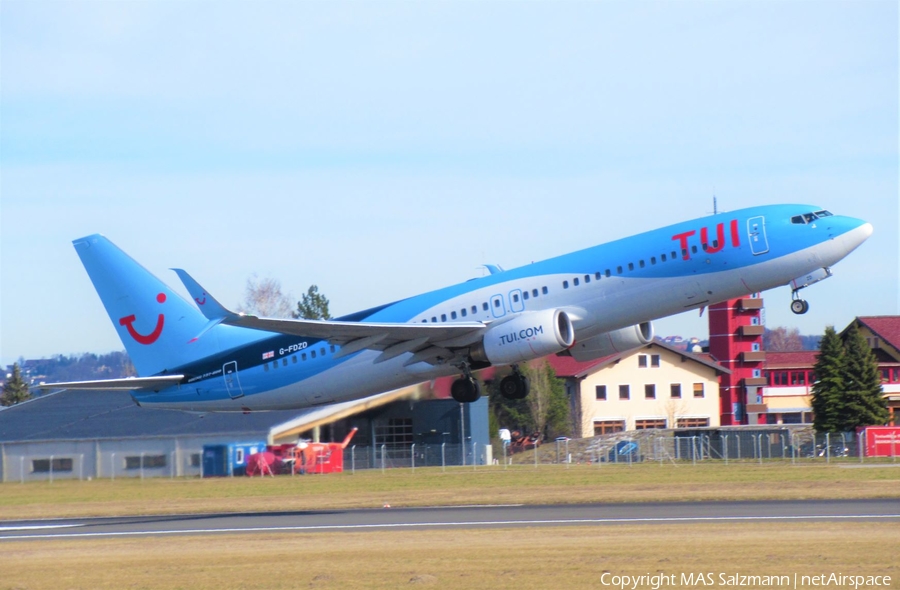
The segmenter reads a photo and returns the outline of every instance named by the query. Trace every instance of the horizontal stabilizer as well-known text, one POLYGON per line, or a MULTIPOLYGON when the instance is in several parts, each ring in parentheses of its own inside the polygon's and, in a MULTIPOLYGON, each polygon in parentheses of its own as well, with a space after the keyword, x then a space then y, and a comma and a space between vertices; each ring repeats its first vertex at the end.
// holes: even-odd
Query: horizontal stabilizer
POLYGON ((166 376, 143 377, 133 377, 117 379, 84 381, 52 383, 48 384, 42 383, 36 387, 42 390, 72 390, 95 391, 157 391, 178 384, 184 379, 185 375, 164 375, 166 376))

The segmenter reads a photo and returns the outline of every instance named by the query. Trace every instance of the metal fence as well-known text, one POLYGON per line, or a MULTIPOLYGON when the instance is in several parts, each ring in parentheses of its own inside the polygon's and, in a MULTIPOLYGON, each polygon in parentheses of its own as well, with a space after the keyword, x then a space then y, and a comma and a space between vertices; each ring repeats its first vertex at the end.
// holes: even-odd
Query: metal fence
POLYGON ((470 443, 464 445, 443 443, 434 445, 422 444, 413 444, 409 446, 380 445, 375 447, 354 445, 344 450, 344 471, 349 472, 365 469, 377 469, 437 467, 447 468, 453 466, 475 466, 491 464, 493 462, 492 449, 490 445, 470 443))

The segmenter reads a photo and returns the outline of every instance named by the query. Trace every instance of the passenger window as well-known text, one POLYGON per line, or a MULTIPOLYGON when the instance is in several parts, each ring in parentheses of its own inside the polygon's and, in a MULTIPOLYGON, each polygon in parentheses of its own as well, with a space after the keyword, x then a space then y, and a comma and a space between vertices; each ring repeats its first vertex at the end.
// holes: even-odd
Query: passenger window
MULTIPOLYGON (((682 258, 687 258, 688 256, 688 251, 685 247, 683 250, 682 248, 682 258)), ((673 259, 675 258, 673 255, 673 259)))
POLYGON ((437 318, 438 317, 434 316, 431 319, 432 324, 437 322, 437 318))
POLYGON ((513 295, 513 301, 517 303, 519 302, 519 297, 518 293, 514 294, 513 295))
POLYGON ((500 307, 500 302, 501 304, 500 298, 498 298, 493 300, 493 304, 495 308, 498 307, 500 307))
POLYGON ((634 264, 632 263, 628 263, 628 267, 629 271, 633 271, 634 269, 634 264))
POLYGON ((623 270, 622 266, 617 266, 617 274, 622 274, 623 270))
POLYGON ((542 286, 542 294, 546 295, 547 293, 548 295, 548 287, 544 286, 543 288, 542 286))
POLYGON ((426 319, 428 318, 424 319, 423 318, 422 323, 427 323, 428 320, 426 319))
MULTIPOLYGON (((672 251, 671 254, 672 261, 677 259, 677 255, 676 251, 672 251)), ((686 250, 685 249, 682 253, 686 255, 686 250)))
POLYGON ((661 261, 663 262, 667 261, 667 257, 666 254, 662 254, 661 257, 661 261))
POLYGON ((467 316, 467 312, 466 308, 463 308, 461 311, 462 318, 467 316))
POLYGON ((297 364, 298 360, 296 355, 294 355, 293 354, 292 359, 293 364, 297 364))
POLYGON ((695 245, 694 244, 691 248, 692 253, 696 254, 697 252, 697 246, 695 245))
POLYGON ((575 286, 579 286, 579 280, 577 277, 573 279, 573 285, 575 286))
POLYGON ((441 322, 445 322, 447 321, 447 317, 446 314, 441 314, 441 322))
POLYGON ((321 348, 320 349, 320 353, 323 357, 326 353, 326 351, 324 347, 323 347, 321 348))
POLYGON ((596 280, 600 280, 602 275, 601 274, 599 271, 595 273, 595 278, 596 280))
POLYGON ((569 287, 568 281, 563 281, 563 283, 562 284, 564 289, 568 289, 569 287))
POLYGON ((529 292, 527 290, 523 292, 523 300, 528 300, 530 296, 529 292))
POLYGON ((307 359, 307 355, 306 353, 302 353, 301 358, 302 361, 306 361, 307 359))
POLYGON ((650 259, 651 265, 655 265, 657 262, 656 257, 651 257, 650 259))
POLYGON ((330 352, 333 353, 335 352, 335 347, 336 346, 332 345, 330 347, 330 352))
POLYGON ((473 315, 477 314, 477 306, 473 305, 471 308, 471 312, 473 315))
POLYGON ((451 314, 451 319, 453 319, 453 320, 457 319, 457 315, 456 311, 452 311, 451 314))
POLYGON ((489 307, 487 302, 483 302, 482 306, 484 311, 488 311, 489 307))
POLYGON ((538 291, 537 289, 533 289, 532 292, 532 297, 536 298, 540 295, 538 295, 538 291))
POLYGON ((585 274, 584 279, 585 284, 589 283, 591 279, 590 275, 586 275, 585 274))
POLYGON ((288 361, 286 357, 282 359, 282 366, 286 366, 285 367, 288 365, 288 361))
POLYGON ((605 271, 605 275, 606 277, 610 277, 611 276, 611 272, 610 269, 606 269, 605 271))
POLYGON ((269 370, 269 365, 268 363, 264 363, 264 369, 267 373, 269 370))
POLYGON ((277 369, 278 368, 278 364, 277 360, 274 360, 272 363, 272 367, 273 369, 277 369))
POLYGON ((640 268, 644 268, 645 267, 645 263, 644 260, 640 260, 639 263, 640 268))
POLYGON ((316 352, 315 350, 311 350, 310 355, 312 359, 315 359, 316 357, 316 352))

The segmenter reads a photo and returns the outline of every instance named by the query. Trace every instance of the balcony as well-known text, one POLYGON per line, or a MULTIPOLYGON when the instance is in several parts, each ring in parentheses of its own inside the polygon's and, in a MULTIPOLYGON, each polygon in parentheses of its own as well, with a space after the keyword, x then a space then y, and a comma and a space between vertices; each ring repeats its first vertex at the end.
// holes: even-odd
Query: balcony
POLYGON ((744 325, 739 327, 738 331, 738 335, 744 337, 748 337, 763 336, 765 329, 765 327, 761 325, 744 325))
POLYGON ((740 298, 738 306, 741 311, 754 310, 758 310, 762 309, 763 305, 763 299, 759 298, 740 298))
POLYGON ((740 353, 740 359, 742 362, 749 363, 764 362, 766 358, 766 354, 765 351, 753 351, 749 352, 744 352, 740 353))
POLYGON ((767 385, 767 379, 764 377, 752 377, 743 379, 743 385, 746 386, 755 386, 755 387, 767 385))

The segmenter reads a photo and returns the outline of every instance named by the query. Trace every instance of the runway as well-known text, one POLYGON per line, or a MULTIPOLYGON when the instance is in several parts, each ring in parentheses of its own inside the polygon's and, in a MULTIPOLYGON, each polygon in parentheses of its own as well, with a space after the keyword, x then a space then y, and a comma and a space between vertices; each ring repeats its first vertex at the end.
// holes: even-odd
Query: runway
POLYGON ((613 526, 627 524, 707 524, 720 523, 858 521, 885 521, 900 522, 900 500, 784 501, 600 504, 539 506, 527 505, 512 505, 313 511, 202 514, 14 521, 0 521, 0 541, 51 539, 95 539, 100 538, 259 533, 314 533, 318 532, 497 528, 567 526, 613 526))

